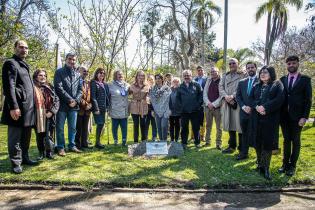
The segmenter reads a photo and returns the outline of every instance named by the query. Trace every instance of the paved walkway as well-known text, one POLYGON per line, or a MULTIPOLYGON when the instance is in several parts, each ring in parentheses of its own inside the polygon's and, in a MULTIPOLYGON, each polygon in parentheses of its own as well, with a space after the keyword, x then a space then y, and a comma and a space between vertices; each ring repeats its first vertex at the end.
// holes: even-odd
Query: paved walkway
POLYGON ((241 208, 254 209, 260 208, 275 209, 295 209, 315 209, 315 192, 309 193, 304 192, 294 193, 285 192, 283 193, 210 193, 206 194, 202 193, 141 193, 97 192, 80 192, 52 190, 0 190, 0 210, 15 209, 65 209, 69 210, 74 209, 126 209, 130 210, 151 209, 165 209, 169 210, 176 209, 187 209, 191 210, 198 209, 237 209, 241 208))

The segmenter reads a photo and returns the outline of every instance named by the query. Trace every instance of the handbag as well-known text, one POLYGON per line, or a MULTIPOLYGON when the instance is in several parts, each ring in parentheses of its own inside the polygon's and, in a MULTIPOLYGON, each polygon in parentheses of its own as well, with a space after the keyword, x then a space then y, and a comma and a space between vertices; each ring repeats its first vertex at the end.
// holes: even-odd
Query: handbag
POLYGON ((231 107, 233 109, 237 109, 237 103, 235 99, 232 100, 233 103, 227 103, 229 107, 231 107))

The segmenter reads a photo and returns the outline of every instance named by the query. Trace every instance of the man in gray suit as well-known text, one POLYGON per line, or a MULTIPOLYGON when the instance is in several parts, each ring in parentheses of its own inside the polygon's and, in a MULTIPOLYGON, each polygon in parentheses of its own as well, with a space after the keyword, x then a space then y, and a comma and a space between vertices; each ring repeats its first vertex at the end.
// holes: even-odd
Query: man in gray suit
POLYGON ((257 69, 257 67, 256 63, 252 62, 247 62, 246 67, 246 69, 248 77, 240 81, 238 84, 236 96, 236 100, 240 107, 240 123, 242 131, 242 135, 240 152, 237 157, 236 159, 239 160, 247 159, 248 157, 249 144, 248 141, 248 132, 251 132, 248 128, 249 123, 249 119, 252 111, 251 106, 250 95, 252 88, 257 81, 256 73, 257 69))

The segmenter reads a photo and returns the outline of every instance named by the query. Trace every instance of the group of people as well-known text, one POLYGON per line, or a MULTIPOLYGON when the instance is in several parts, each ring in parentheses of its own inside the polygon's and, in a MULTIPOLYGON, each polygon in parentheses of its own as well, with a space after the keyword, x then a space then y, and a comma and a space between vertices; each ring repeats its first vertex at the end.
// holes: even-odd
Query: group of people
POLYGON ((291 56, 286 59, 288 74, 277 80, 275 69, 271 66, 264 66, 258 72, 256 62, 247 62, 245 71, 240 70, 238 60, 234 58, 229 59, 229 71, 221 76, 218 68, 212 66, 207 77, 202 66, 198 66, 196 70, 197 76, 193 78, 191 70, 183 70, 182 75, 183 80, 170 74, 164 74, 146 75, 144 71, 137 71, 134 80, 130 85, 125 81, 123 72, 119 70, 114 71, 112 82, 106 82, 106 71, 102 68, 97 68, 92 79, 89 81, 89 70, 83 66, 76 68, 76 55, 71 53, 67 54, 64 67, 55 71, 53 85, 47 81, 47 72, 43 69, 37 69, 31 79, 30 68, 25 59, 28 53, 28 45, 24 40, 19 40, 14 44, 15 52, 12 58, 6 60, 2 69, 2 76, 5 99, 1 123, 8 125, 8 147, 13 173, 22 173, 22 164, 35 165, 39 163, 30 159, 28 153, 32 128, 35 128, 37 145, 40 154, 39 159, 48 158, 53 158, 53 150, 47 146, 47 139, 56 133, 56 152, 61 156, 65 156, 65 146, 64 127, 66 119, 68 124, 68 151, 81 153, 83 149, 92 147, 89 138, 89 124, 92 113, 96 127, 96 133, 95 148, 104 149, 101 139, 107 113, 111 117, 114 145, 118 145, 118 129, 120 125, 122 136, 121 145, 126 147, 128 127, 128 118, 130 113, 133 121, 133 137, 135 143, 139 141, 139 127, 141 135, 141 141, 147 141, 149 128, 152 127, 152 140, 167 141, 169 133, 171 141, 181 141, 183 148, 187 149, 190 127, 195 146, 199 149, 201 141, 205 141, 205 146, 211 146, 211 131, 214 118, 216 126, 216 148, 226 154, 231 154, 238 148, 237 160, 247 159, 249 147, 254 147, 257 155, 257 169, 267 180, 271 179, 269 170, 272 152, 279 148, 279 128, 281 124, 284 140, 283 165, 278 171, 292 177, 294 173, 301 146, 300 136, 303 126, 308 118, 311 106, 312 94, 311 79, 299 72, 299 57, 291 56), (229 136, 228 147, 222 151, 222 129, 228 132, 229 136))

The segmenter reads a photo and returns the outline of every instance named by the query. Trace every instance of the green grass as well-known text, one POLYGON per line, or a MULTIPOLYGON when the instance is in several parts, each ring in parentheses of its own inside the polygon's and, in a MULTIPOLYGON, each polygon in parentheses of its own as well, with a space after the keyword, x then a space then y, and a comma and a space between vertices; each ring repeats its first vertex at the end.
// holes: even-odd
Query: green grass
MULTIPOLYGON (((64 184, 77 184, 86 187, 99 186, 144 187, 188 187, 192 188, 209 187, 224 187, 283 186, 295 184, 314 184, 315 178, 315 128, 309 123, 304 127, 302 135, 302 147, 297 169, 296 175, 291 178, 277 173, 277 169, 281 166, 282 155, 277 155, 272 157, 271 170, 273 179, 271 182, 267 181, 254 171, 255 167, 255 154, 253 149, 250 149, 250 159, 239 162, 235 160, 235 155, 224 155, 212 147, 204 147, 198 150, 194 148, 192 142, 189 146, 189 150, 182 156, 178 158, 168 158, 162 157, 149 159, 142 157, 132 158, 128 156, 127 149, 119 146, 115 147, 111 135, 110 138, 110 145, 107 145, 107 134, 106 132, 101 141, 106 144, 106 149, 100 150, 92 149, 81 154, 67 153, 66 157, 57 157, 53 160, 43 160, 39 166, 33 167, 24 166, 24 172, 20 175, 15 175, 10 172, 10 164, 7 153, 7 139, 5 126, 0 126, 0 182, 5 183, 31 183, 64 184)), ((35 135, 33 135, 30 151, 31 158, 36 158, 38 154, 35 142, 35 135)), ((129 122, 128 143, 132 145, 132 124, 129 122)), ((227 133, 223 134, 223 146, 227 146, 227 133)), ((90 134, 90 140, 95 141, 95 134, 90 134)), ((216 131, 213 130, 213 138, 216 131)), ((282 146, 282 136, 280 144, 282 146)))

